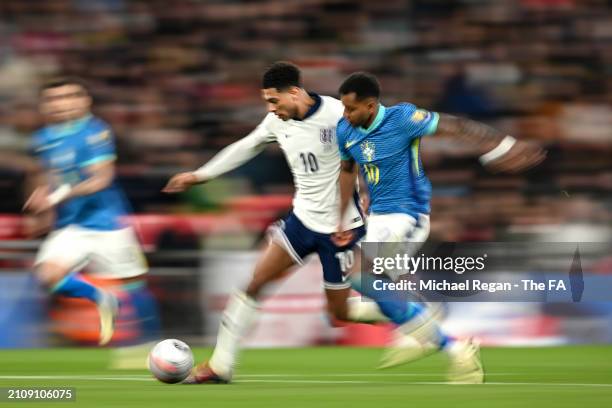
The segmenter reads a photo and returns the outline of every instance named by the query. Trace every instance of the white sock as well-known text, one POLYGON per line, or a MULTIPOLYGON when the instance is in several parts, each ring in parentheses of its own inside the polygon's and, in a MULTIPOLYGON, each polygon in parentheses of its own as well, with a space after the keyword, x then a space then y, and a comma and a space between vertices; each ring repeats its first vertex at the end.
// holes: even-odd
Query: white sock
POLYGON ((348 317, 350 321, 366 323, 388 322, 389 320, 380 310, 377 304, 373 301, 365 300, 360 297, 355 296, 347 299, 348 317))
POLYGON ((227 379, 231 379, 238 356, 240 341, 251 327, 258 313, 258 303, 243 292, 236 292, 230 298, 223 315, 219 329, 216 345, 209 363, 209 365, 216 374, 227 379))

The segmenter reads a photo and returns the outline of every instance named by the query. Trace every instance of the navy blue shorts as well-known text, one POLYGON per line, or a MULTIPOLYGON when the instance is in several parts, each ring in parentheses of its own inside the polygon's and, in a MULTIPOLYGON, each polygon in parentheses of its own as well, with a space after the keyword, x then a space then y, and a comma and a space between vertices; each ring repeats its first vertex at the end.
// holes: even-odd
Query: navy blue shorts
POLYGON ((365 226, 354 229, 355 235, 352 241, 345 246, 337 247, 331 240, 332 234, 327 234, 315 232, 309 229, 291 212, 287 217, 271 226, 270 231, 275 241, 283 246, 294 260, 300 265, 304 263, 303 259, 310 254, 317 253, 321 262, 323 271, 324 287, 328 289, 344 289, 351 286, 347 278, 355 259, 355 255, 353 249, 358 241, 365 235, 365 226))

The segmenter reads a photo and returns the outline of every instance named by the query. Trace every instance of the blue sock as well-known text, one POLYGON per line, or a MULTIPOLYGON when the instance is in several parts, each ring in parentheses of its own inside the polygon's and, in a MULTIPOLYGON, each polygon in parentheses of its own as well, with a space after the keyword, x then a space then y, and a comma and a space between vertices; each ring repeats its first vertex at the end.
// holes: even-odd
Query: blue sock
MULTIPOLYGON (((356 279, 352 279, 352 288, 363 295, 374 300, 377 304, 382 312, 389 320, 398 325, 403 324, 420 315, 425 310, 425 306, 421 303, 409 301, 403 297, 401 292, 391 291, 375 290, 372 285, 373 277, 368 277, 363 283, 360 278, 356 279)), ((440 349, 445 349, 452 343, 453 339, 447 335, 438 327, 438 344, 440 349)), ((384 276, 378 276, 374 278, 390 282, 388 278, 384 276)))
POLYGON ((77 273, 73 273, 65 277, 52 288, 51 293, 69 297, 84 298, 88 299, 97 304, 102 295, 102 293, 100 289, 85 281, 79 278, 77 273))
POLYGON ((439 339, 439 348, 442 350, 447 348, 454 340, 454 339, 446 334, 440 329, 438 329, 439 339))
POLYGON ((126 287, 126 288, 130 294, 130 299, 135 310, 137 320, 139 321, 142 332, 142 336, 141 341, 151 341, 159 338, 161 331, 161 324, 156 301, 146 286, 146 282, 139 282, 138 287, 126 287))
MULTIPOLYGON (((400 293, 393 291, 389 291, 375 290, 370 283, 370 279, 366 279, 366 282, 362 283, 361 279, 352 279, 352 287, 363 295, 374 300, 379 307, 382 313, 394 323, 400 325, 407 322, 422 313, 425 308, 420 304, 415 302, 411 302, 403 298, 400 293)), ((389 281, 387 277, 375 277, 378 279, 389 281)))
POLYGON ((405 323, 422 313, 424 309, 422 305, 412 302, 408 302, 404 300, 378 300, 373 298, 379 307, 382 313, 390 319, 394 323, 400 325, 405 323))

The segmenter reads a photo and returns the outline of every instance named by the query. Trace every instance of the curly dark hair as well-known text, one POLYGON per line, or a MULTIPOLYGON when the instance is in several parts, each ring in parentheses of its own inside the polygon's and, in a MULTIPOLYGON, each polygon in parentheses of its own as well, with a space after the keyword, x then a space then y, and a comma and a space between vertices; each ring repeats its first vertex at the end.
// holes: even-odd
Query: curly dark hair
POLYGON ((279 90, 285 90, 291 87, 301 87, 301 74, 299 68, 295 65, 289 62, 279 61, 270 66, 263 75, 262 82, 262 89, 275 88, 279 90))
POLYGON ((339 95, 346 95, 351 93, 355 93, 356 99, 362 99, 370 97, 380 98, 380 84, 374 75, 366 72, 355 72, 345 79, 339 89, 339 95))

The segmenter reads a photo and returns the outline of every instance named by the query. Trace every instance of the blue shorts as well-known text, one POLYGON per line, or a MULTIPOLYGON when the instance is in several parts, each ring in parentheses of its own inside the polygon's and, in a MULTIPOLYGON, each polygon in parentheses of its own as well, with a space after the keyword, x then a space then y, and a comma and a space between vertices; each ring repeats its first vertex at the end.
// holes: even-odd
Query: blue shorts
POLYGON ((285 219, 278 222, 270 227, 272 238, 286 250, 296 263, 302 265, 306 256, 314 253, 318 254, 322 265, 324 285, 325 289, 344 289, 352 286, 347 278, 355 261, 355 255, 353 249, 358 241, 365 235, 365 227, 361 226, 353 230, 355 235, 350 243, 341 247, 336 246, 331 239, 332 234, 327 234, 315 232, 309 229, 291 212, 285 219))

